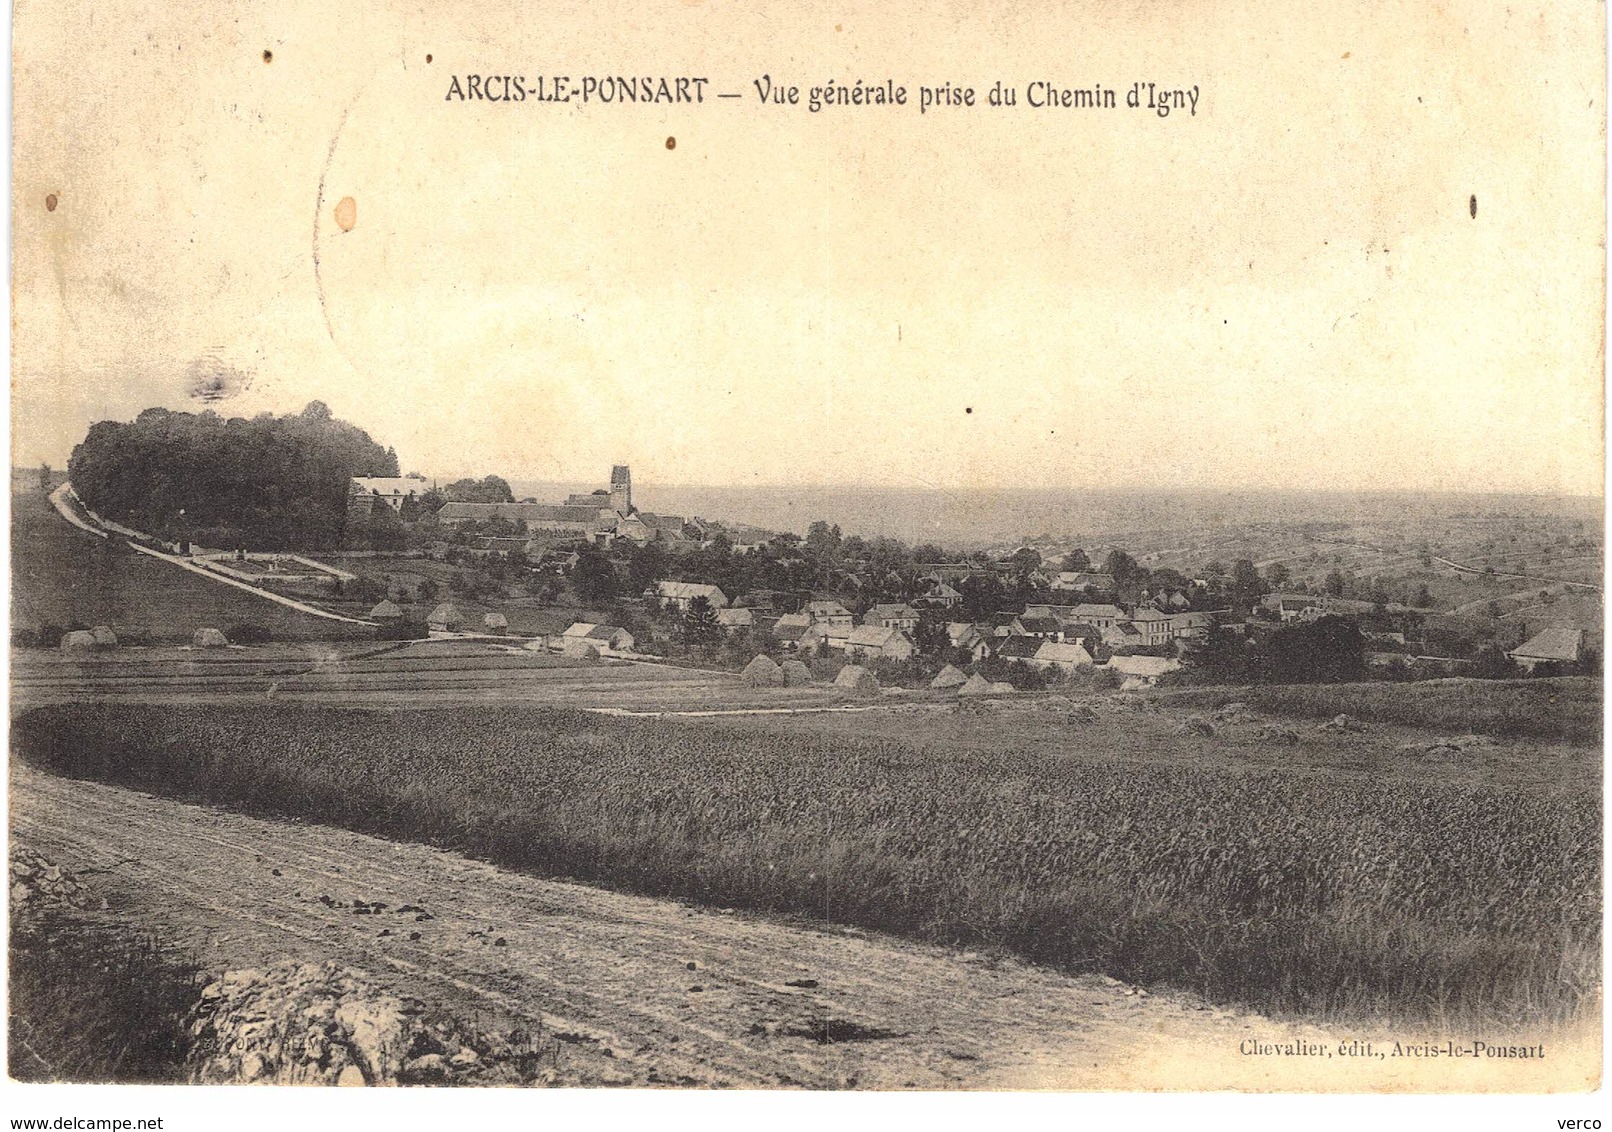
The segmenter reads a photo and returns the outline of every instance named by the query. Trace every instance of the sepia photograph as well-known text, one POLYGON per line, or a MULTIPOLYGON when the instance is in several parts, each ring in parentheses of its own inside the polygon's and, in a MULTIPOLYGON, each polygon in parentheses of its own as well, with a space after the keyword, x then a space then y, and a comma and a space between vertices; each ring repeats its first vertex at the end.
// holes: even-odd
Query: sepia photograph
POLYGON ((444 1095, 529 1107, 536 1088, 640 1098, 650 1091, 767 1093, 757 1118, 808 1092, 866 1094, 896 1120, 925 1094, 1172 1094, 1178 1120, 1203 1096, 1444 1094, 1531 1097, 1539 1120, 1584 1116, 1602 1081, 1606 14, 1601 5, 1189 3, 501 4, 19 1, 12 9, 7 1108, 130 1122, 12 1126, 158 1128, 295 1103, 318 1127, 339 1103, 320 1086, 404 1086, 420 1108, 342 1099, 344 1120, 423 1128, 444 1095))

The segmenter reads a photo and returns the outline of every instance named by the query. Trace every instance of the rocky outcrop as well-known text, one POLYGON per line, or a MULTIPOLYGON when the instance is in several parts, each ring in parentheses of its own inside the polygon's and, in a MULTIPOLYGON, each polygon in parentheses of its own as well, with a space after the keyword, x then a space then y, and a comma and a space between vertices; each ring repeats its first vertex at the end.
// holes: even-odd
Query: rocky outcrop
POLYGON ((11 905, 14 912, 20 913, 40 904, 55 903, 83 911, 106 910, 106 901, 80 882, 74 874, 51 862, 36 852, 14 845, 10 855, 9 868, 11 905))
POLYGON ((371 982, 364 974, 335 963, 299 964, 286 961, 267 968, 230 971, 205 988, 192 1030, 191 1078, 194 1083, 351 1085, 480 1084, 543 1083, 542 1058, 522 1035, 471 1034, 453 1018, 431 1012, 419 1001, 398 996, 371 982))

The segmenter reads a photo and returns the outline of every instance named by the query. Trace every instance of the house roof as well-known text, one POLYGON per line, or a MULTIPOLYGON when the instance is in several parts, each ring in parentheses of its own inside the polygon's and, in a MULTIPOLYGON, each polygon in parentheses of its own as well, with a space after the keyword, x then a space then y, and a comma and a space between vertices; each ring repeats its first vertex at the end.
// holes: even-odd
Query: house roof
POLYGON ((850 646, 884 648, 898 639, 905 640, 905 636, 899 629, 873 625, 863 625, 851 630, 845 643, 850 646))
POLYGON ((514 522, 566 522, 594 526, 601 524, 598 510, 593 508, 560 506, 530 503, 495 503, 451 502, 444 505, 437 513, 438 522, 485 521, 494 518, 501 518, 514 522))
POLYGON ((916 619, 920 615, 913 607, 906 603, 875 604, 866 615, 870 618, 891 618, 916 619))
POLYGON ((1044 642, 1041 638, 1025 636, 1012 636, 1002 639, 995 651, 997 657, 1005 659, 1028 659, 1035 656, 1044 642))
POLYGON ((1114 656, 1106 663, 1111 670, 1127 675, 1155 677, 1180 668, 1180 663, 1172 658, 1145 656, 1114 656))
POLYGON ((1101 631, 1089 623, 1085 622, 1072 621, 1063 623, 1063 631, 1066 639, 1083 640, 1091 640, 1100 639, 1101 631))
POLYGON ((717 610, 718 623, 724 626, 749 626, 754 624, 754 614, 750 608, 735 608, 717 610))
POLYGON ((1150 622, 1171 621, 1171 615, 1154 608, 1146 607, 1137 609, 1130 618, 1134 622, 1150 622))
POLYGON ((774 625, 772 629, 772 636, 781 641, 798 641, 807 631, 809 626, 796 622, 786 622, 785 618, 780 618, 774 625))
POLYGON ((850 616, 850 611, 839 602, 829 599, 820 599, 811 601, 806 604, 805 611, 812 616, 850 616))
POLYGON ((1549 661, 1576 662, 1579 658, 1583 637, 1583 630, 1565 627, 1548 627, 1508 654, 1514 658, 1549 661))
POLYGON ((962 594, 945 582, 936 582, 925 596, 932 598, 946 599, 953 598, 960 598, 962 594))
POLYGON ((575 622, 563 632, 562 637, 573 639, 581 639, 608 642, 626 631, 620 627, 604 624, 575 622))
POLYGON ((1089 652, 1079 644, 1044 641, 1034 655, 1034 659, 1041 661, 1066 664, 1088 664, 1093 662, 1093 658, 1089 652))
POLYGON ((1060 633, 1063 629, 1062 622, 1055 617, 1035 617, 1021 616, 1016 622, 1029 634, 1036 635, 1060 633))
POLYGON ((659 596, 672 599, 691 599, 702 596, 712 599, 722 597, 725 603, 725 596, 716 585, 678 581, 657 581, 654 585, 659 596))
POLYGON ((1106 603, 1081 603, 1074 608, 1074 615, 1079 618, 1086 619, 1097 617, 1112 619, 1125 617, 1125 613, 1117 605, 1106 603))

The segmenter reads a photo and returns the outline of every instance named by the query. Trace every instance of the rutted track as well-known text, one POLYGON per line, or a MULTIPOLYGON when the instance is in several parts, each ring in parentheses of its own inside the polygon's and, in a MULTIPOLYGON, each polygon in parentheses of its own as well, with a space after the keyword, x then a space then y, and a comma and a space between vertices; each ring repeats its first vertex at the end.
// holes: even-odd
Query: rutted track
POLYGON ((12 827, 20 841, 83 873, 141 929, 197 952, 210 969, 260 965, 284 957, 342 960, 402 989, 488 1023, 539 1027, 564 1041, 563 1078, 578 1083, 917 1088, 1144 1085, 1159 1059, 1217 1065, 1262 1019, 1209 1008, 1187 996, 1145 996, 1096 976, 1069 977, 1025 965, 865 935, 707 910, 515 874, 436 849, 379 840, 325 827, 268 822, 13 766, 12 827), (428 909, 428 920, 396 911, 406 904, 428 909), (386 903, 378 914, 356 914, 356 904, 386 903))

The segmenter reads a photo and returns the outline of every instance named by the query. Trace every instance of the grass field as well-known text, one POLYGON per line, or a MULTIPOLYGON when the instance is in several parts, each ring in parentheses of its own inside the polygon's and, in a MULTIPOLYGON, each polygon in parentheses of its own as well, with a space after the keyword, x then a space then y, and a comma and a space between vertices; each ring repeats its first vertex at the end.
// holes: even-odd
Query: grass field
POLYGON ((1236 699, 1266 711, 1312 718, 1327 718, 1346 713, 1364 720, 1429 728, 1456 734, 1472 733, 1599 744, 1602 730, 1602 685, 1599 677, 1565 677, 1535 680, 1487 681, 1457 679, 1404 683, 1313 684, 1206 688, 1170 694, 1171 703, 1214 707, 1236 699))
POLYGON ((205 980, 191 961, 110 923, 56 905, 20 914, 14 905, 9 942, 9 1009, 8 1074, 16 1080, 36 1082, 178 1083, 184 1081, 190 1015, 205 980))
POLYGON ((12 612, 14 629, 37 630, 44 626, 106 625, 147 634, 156 641, 189 640, 196 628, 254 624, 265 626, 280 640, 337 640, 373 637, 375 630, 311 616, 143 555, 113 553, 108 540, 100 540, 67 524, 51 507, 45 495, 36 490, 12 493, 12 612))
POLYGON ((1008 729, 994 747, 829 733, 776 721, 770 726, 618 719, 545 708, 460 708, 408 714, 278 705, 198 708, 104 705, 45 707, 21 714, 13 729, 17 755, 56 773, 456 848, 513 867, 712 903, 822 918, 934 940, 1004 948, 1040 961, 1147 983, 1169 983, 1271 1011, 1338 1018, 1371 1017, 1449 1025, 1477 1020, 1544 1022, 1569 1019, 1591 1004, 1599 986, 1601 815, 1596 776, 1532 785, 1447 783, 1434 774, 1383 783, 1369 774, 1102 757, 1098 743, 1123 743, 1124 725, 1068 741, 1085 745, 1082 758, 1013 743, 1008 729))

